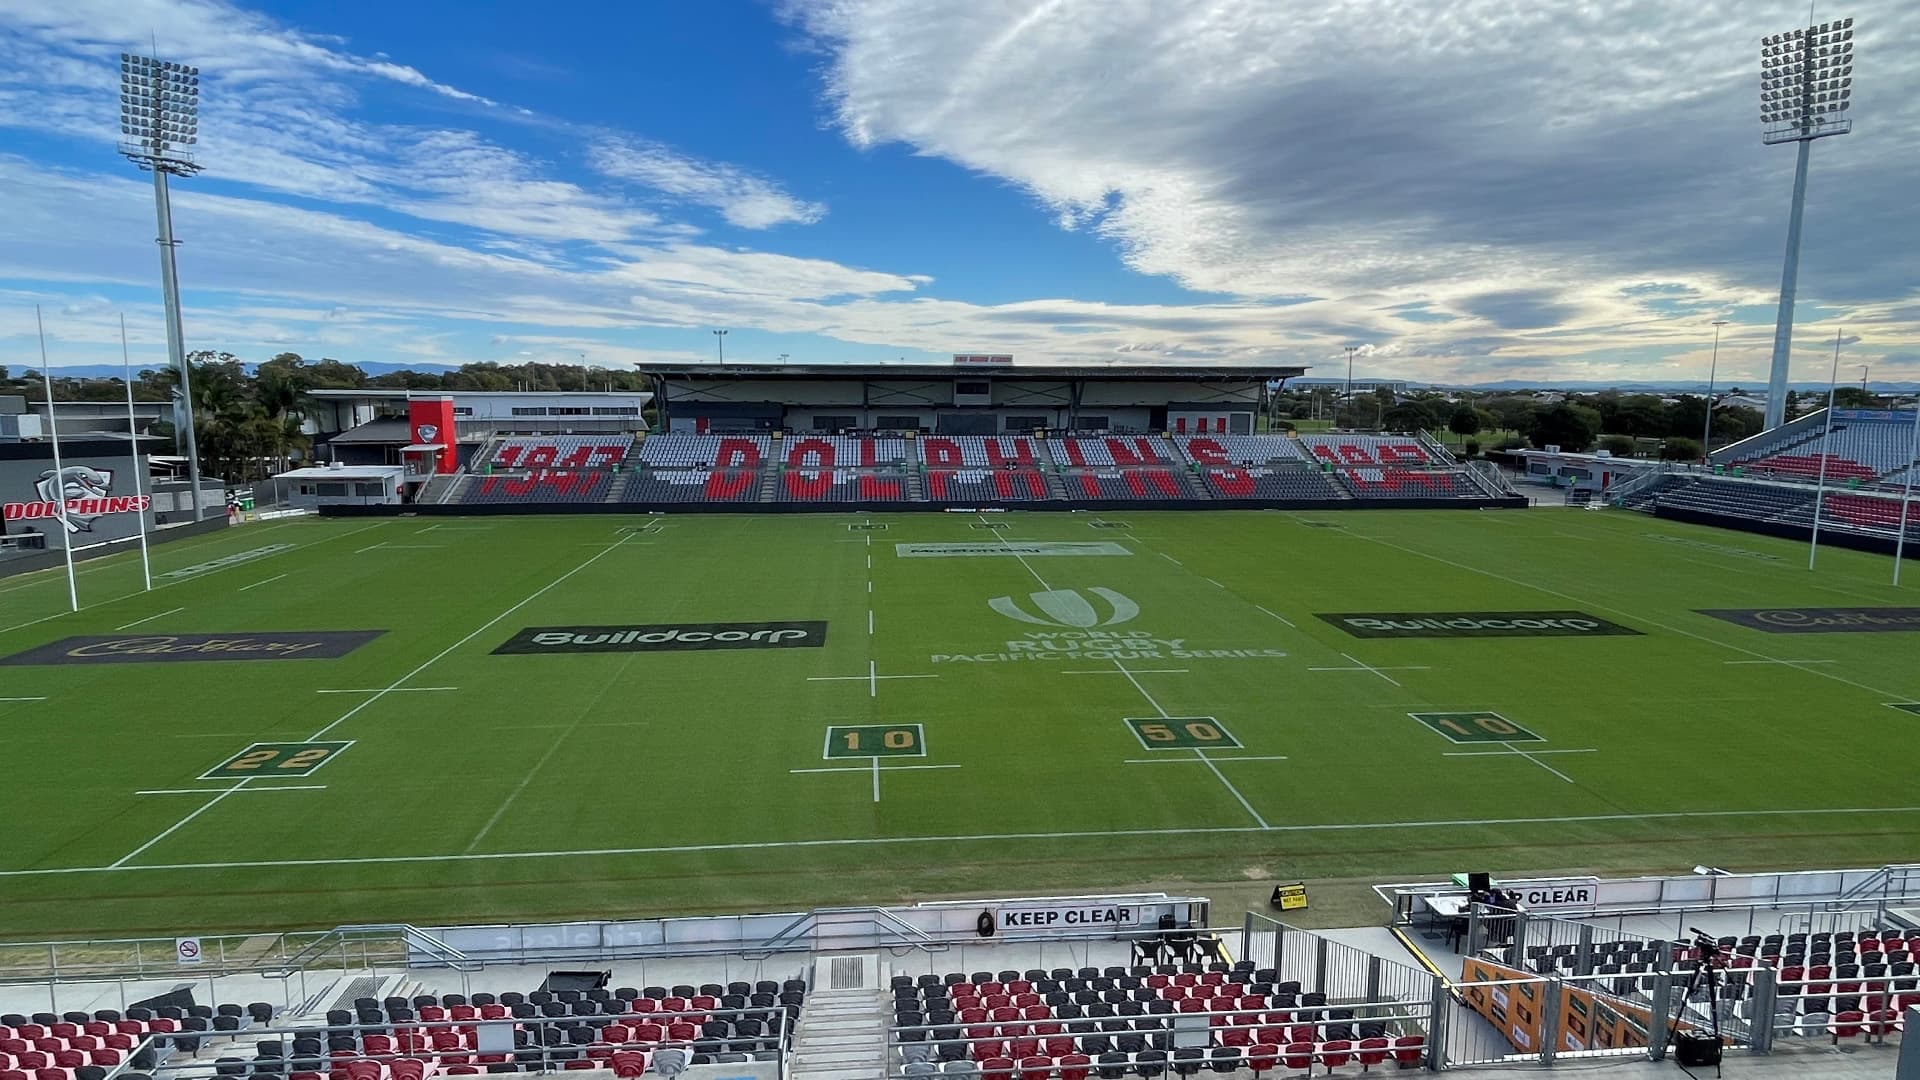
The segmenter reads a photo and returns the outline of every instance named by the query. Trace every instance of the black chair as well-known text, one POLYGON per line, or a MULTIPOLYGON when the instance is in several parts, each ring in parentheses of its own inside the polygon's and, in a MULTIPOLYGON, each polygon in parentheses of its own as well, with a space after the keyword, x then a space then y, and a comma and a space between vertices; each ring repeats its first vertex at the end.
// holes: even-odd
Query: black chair
POLYGON ((450 993, 443 996, 441 1003, 444 1006, 448 1007, 471 1004, 466 995, 458 993, 450 993))
POLYGON ((242 1077, 247 1075, 249 1071, 249 1063, 243 1059, 235 1057, 219 1057, 215 1063, 215 1071, 217 1075, 225 1077, 242 1077))
POLYGON ((525 994, 515 991, 509 991, 499 994, 497 1003, 510 1007, 526 1003, 527 999, 525 994))
POLYGON ((1096 1059, 1094 1073, 1103 1080, 1121 1080, 1127 1073, 1130 1062, 1129 1055, 1116 1052, 1101 1053, 1096 1059))
POLYGON ((1161 1075, 1166 1071, 1166 1053, 1161 1050, 1141 1050, 1135 1057, 1135 1071, 1142 1077, 1148 1078, 1161 1075))
POLYGON ((1238 1070, 1242 1062, 1242 1052, 1240 1048, 1232 1046, 1214 1046, 1208 1056, 1208 1063, 1213 1072, 1220 1073, 1230 1073, 1238 1070))
MULTIPOLYGON (((585 998, 583 992, 576 989, 563 989, 555 992, 555 996, 558 1001, 569 1004, 577 1003, 585 998)), ((693 996, 690 994, 682 996, 693 996)))
POLYGON ((516 1019, 532 1019, 539 1015, 537 1007, 529 1003, 522 1002, 508 1006, 510 1015, 516 1019))

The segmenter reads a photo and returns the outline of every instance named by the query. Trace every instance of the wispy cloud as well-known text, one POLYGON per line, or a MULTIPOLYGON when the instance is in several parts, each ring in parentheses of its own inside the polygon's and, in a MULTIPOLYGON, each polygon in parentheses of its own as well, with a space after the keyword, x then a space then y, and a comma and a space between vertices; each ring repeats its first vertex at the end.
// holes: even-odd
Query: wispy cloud
POLYGON ((607 177, 638 184, 680 200, 717 209, 729 223, 742 228, 763 229, 787 223, 814 224, 826 214, 825 205, 795 198, 772 181, 724 163, 700 161, 684 156, 661 144, 617 137, 601 140, 591 147, 588 160, 595 169, 607 177))

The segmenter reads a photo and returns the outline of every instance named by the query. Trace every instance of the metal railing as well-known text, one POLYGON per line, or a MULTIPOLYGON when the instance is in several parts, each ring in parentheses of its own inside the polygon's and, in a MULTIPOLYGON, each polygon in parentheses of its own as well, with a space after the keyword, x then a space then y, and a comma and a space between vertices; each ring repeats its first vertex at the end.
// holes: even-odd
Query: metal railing
POLYGON ((251 1076, 257 1079, 329 1073, 337 1067, 350 1076, 352 1062, 376 1062, 382 1077, 399 1075, 394 1064, 411 1060, 438 1072, 487 1073, 490 1065, 511 1063, 516 1071, 558 1072, 581 1060, 610 1060, 616 1053, 639 1052, 650 1062, 664 1048, 681 1051, 689 1062, 734 1060, 720 1055, 770 1055, 783 1079, 790 1068, 793 1043, 792 1016, 787 1006, 579 1016, 512 1016, 424 1021, 415 1019, 305 1025, 243 1023, 234 1028, 149 1033, 108 1070, 102 1080, 116 1080, 123 1075, 147 1075, 159 1080, 199 1080, 210 1077, 251 1076), (743 1035, 739 1023, 751 1019, 756 1025, 743 1035), (650 1025, 659 1029, 656 1038, 641 1038, 650 1025), (263 1044, 274 1046, 280 1053, 261 1053, 263 1044), (221 1052, 245 1050, 248 1056, 221 1052), (718 1021, 726 1031, 708 1026, 718 1021))

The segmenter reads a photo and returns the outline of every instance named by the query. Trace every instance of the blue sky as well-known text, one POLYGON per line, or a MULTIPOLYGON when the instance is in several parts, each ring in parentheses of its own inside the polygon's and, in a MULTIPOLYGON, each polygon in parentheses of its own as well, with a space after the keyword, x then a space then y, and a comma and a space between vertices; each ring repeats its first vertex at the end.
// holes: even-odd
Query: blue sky
MULTIPOLYGON (((1734 319, 1721 346, 1722 371, 1756 382, 1765 372, 1793 152, 1760 146, 1754 115, 1756 41, 1804 17, 1798 4, 1629 2, 1600 14, 1575 1, 1335 0, 1309 15, 1271 0, 653 0, 572 4, 15 0, 0 15, 0 182, 10 229, 0 252, 0 364, 37 366, 31 307, 45 306, 54 365, 118 362, 117 315, 126 312, 138 364, 163 356, 149 186, 113 152, 118 52, 136 48, 203 68, 202 174, 174 187, 188 344, 259 359, 280 351, 366 362, 703 360, 724 327, 729 358, 820 362, 942 358, 957 351, 1011 352, 1025 363, 1343 363, 1343 346, 1360 344, 1363 374, 1449 381, 1700 378, 1715 316, 1734 319)), ((1859 19, 1858 133, 1816 145, 1794 378, 1819 379, 1836 328, 1877 378, 1920 379, 1920 233, 1910 209, 1920 98, 1920 9, 1891 0, 1867 0, 1841 13, 1859 19)))

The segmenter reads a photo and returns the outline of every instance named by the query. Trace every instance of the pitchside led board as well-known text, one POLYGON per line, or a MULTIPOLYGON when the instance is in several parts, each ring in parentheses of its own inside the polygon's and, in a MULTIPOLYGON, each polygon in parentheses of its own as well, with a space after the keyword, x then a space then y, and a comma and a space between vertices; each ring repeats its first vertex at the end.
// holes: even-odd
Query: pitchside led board
POLYGON ((411 438, 414 445, 437 445, 441 448, 433 457, 435 474, 450 474, 456 472, 459 465, 453 399, 449 397, 415 398, 409 400, 409 418, 411 438))
MULTIPOLYGON (((96 439, 62 440, 62 470, 55 474, 51 443, 26 443, 0 447, 0 517, 6 534, 41 533, 49 550, 56 550, 70 542, 77 549, 139 534, 143 517, 151 530, 151 499, 144 494, 135 497, 134 462, 127 454, 125 444, 96 439), (66 528, 60 520, 60 502, 66 505, 66 528)), ((147 468, 143 457, 138 468, 147 468)), ((148 488, 143 476, 141 490, 148 488)))

